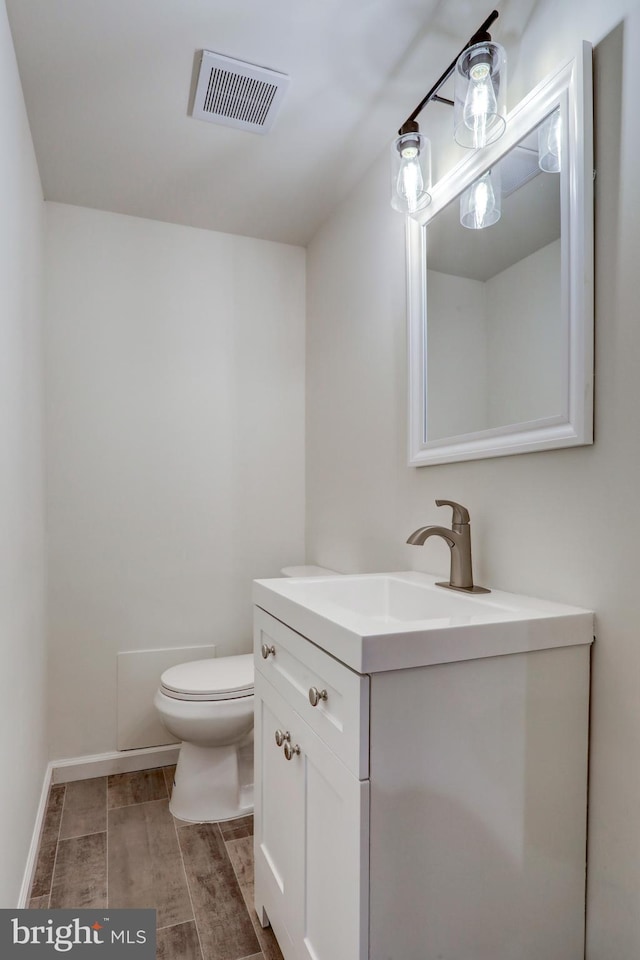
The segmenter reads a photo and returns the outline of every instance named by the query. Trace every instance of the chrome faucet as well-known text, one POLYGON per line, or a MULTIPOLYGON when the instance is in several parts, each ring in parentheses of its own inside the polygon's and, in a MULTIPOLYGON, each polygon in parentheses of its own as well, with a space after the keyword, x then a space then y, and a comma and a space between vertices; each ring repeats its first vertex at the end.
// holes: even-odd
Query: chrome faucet
POLYGON ((439 536, 447 542, 450 548, 451 557, 450 578, 449 582, 440 582, 436 585, 452 589, 472 593, 490 593, 489 589, 473 585, 470 527, 470 519, 468 510, 458 503, 447 500, 435 500, 437 506, 449 506, 453 508, 452 528, 450 529, 437 525, 428 525, 420 528, 413 532, 406 542, 413 545, 423 545, 430 536, 439 536))

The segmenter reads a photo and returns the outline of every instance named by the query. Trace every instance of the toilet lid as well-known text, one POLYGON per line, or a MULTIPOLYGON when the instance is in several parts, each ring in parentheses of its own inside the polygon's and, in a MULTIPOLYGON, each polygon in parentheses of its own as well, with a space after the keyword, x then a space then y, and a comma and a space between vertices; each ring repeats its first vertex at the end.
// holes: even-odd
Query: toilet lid
POLYGON ((246 654, 187 662, 168 668, 161 676, 161 688, 166 695, 182 700, 222 700, 252 696, 254 685, 254 666, 252 654, 246 654))

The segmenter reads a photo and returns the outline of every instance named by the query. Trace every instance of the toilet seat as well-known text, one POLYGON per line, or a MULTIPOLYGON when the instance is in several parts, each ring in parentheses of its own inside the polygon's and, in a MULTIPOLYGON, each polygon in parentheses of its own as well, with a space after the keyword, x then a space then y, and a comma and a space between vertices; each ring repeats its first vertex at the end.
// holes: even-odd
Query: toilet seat
POLYGON ((161 675, 160 684, 161 693, 176 700, 191 701, 213 701, 237 699, 253 696, 254 688, 254 666, 252 654, 246 654, 195 661, 179 664, 168 669, 161 675))

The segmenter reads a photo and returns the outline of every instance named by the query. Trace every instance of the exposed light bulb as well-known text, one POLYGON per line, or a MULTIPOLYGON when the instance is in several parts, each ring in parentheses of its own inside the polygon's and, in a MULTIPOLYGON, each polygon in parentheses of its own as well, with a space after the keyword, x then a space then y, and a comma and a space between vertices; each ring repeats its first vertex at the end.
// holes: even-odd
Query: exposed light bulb
POLYGON ((430 142, 415 129, 401 135, 392 143, 392 206, 398 211, 412 215, 418 212, 430 203, 430 142))
POLYGON ((469 72, 469 82, 463 110, 464 125, 472 132, 473 147, 478 148, 484 147, 488 141, 488 125, 490 121, 497 113, 497 101, 492 82, 489 63, 484 62, 473 65, 469 72))
POLYGON ((506 127, 506 53, 500 45, 486 39, 467 48, 460 54, 455 67, 454 100, 454 134, 457 144, 472 149, 480 149, 494 142, 503 134, 506 127))
POLYGON ((397 193, 406 201, 407 209, 410 214, 418 210, 419 199, 424 191, 424 180, 418 159, 418 151, 414 148, 407 148, 401 152, 401 162, 396 184, 397 193))
POLYGON ((493 190, 490 183, 487 178, 483 178, 477 185, 474 192, 474 218, 476 230, 484 227, 487 213, 493 209, 495 205, 495 198, 493 190))
POLYGON ((561 169, 562 122, 560 111, 556 109, 542 124, 539 129, 538 136, 539 168, 545 172, 558 173, 561 169))
POLYGON ((496 223, 500 219, 501 211, 500 182, 499 172, 496 168, 489 171, 473 183, 463 194, 461 198, 461 214, 460 219, 462 226, 472 229, 481 230, 496 223))

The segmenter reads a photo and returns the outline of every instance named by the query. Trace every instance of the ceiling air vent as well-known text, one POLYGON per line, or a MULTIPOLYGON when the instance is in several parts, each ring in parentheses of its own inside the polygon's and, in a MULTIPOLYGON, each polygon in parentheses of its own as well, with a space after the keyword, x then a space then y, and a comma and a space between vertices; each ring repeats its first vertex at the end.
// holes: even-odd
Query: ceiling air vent
POLYGON ((196 118, 264 135, 272 127, 290 79, 284 74, 207 51, 203 51, 192 116, 196 118))

